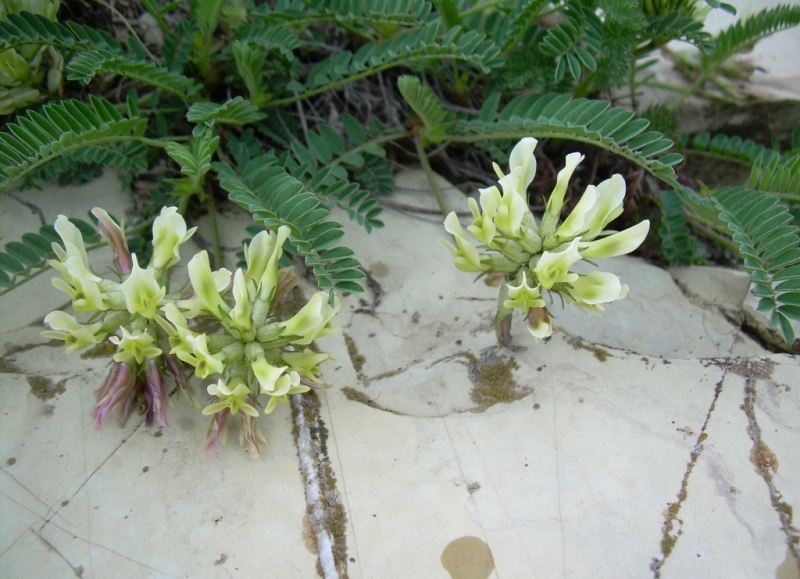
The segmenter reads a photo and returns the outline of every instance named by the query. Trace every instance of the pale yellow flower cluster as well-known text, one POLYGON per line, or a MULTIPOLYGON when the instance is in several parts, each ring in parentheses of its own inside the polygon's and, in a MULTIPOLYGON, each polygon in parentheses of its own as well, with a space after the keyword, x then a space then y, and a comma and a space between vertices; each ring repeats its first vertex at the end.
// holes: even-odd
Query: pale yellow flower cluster
POLYGON ((511 150, 509 174, 505 174, 494 164, 500 185, 479 190, 479 202, 472 198, 468 200, 473 219, 465 231, 454 211, 445 218, 444 227, 453 237, 455 244, 443 239, 439 242, 452 253, 457 269, 482 274, 503 274, 507 282, 502 286, 496 323, 500 341, 507 344, 510 339, 508 331, 511 311, 518 308, 526 318, 529 331, 538 340, 552 335, 553 326, 542 295, 544 291, 561 295, 564 299, 590 311, 603 310, 603 305, 625 297, 629 289, 615 274, 599 271, 578 273, 572 268, 580 262, 627 254, 637 248, 647 236, 650 222, 646 220, 621 232, 608 231, 607 226, 622 213, 626 181, 617 174, 597 185, 589 185, 571 213, 562 222, 561 215, 569 180, 583 158, 578 152, 567 155, 565 167, 558 173, 556 184, 547 202, 545 213, 540 222, 531 214, 526 191, 536 175, 536 161, 533 153, 537 143, 535 138, 524 138, 511 150))
MULTIPOLYGON (((54 226, 64 245, 52 244, 57 259, 49 262, 62 276, 53 280, 54 285, 71 297, 74 311, 93 315, 85 324, 63 311, 50 312, 44 321, 52 328, 41 335, 66 342, 68 353, 100 343, 107 338, 115 347, 113 376, 99 396, 95 422, 100 427, 111 409, 127 409, 142 387, 147 404, 165 425, 161 369, 170 370, 182 387, 185 383, 176 359, 193 368, 195 375, 203 380, 218 374, 217 381, 206 388, 215 400, 202 411, 208 415, 221 413, 215 424, 223 425, 226 416, 240 413, 249 417, 258 416, 257 402, 262 393, 268 396, 263 412, 267 414, 293 394, 307 392, 311 386, 324 385, 319 378, 319 365, 330 357, 309 347, 313 340, 335 331, 330 322, 341 306, 337 296, 330 303, 326 292, 317 292, 294 316, 282 321, 275 316, 275 303, 296 284, 290 268, 278 269, 283 245, 290 235, 289 227, 280 227, 277 232, 260 231, 244 249, 247 270, 237 269, 234 275, 224 267, 212 272, 207 251, 198 252, 187 264, 192 291, 168 294, 163 282, 166 273, 180 261, 180 248, 193 234, 175 207, 164 208, 153 224, 153 255, 146 269, 139 265, 137 256, 129 253, 123 229, 101 209, 94 209, 100 231, 112 247, 123 282, 107 280, 92 271, 80 231, 65 216, 59 216, 54 226), (188 319, 213 319, 222 331, 211 335, 191 329, 188 319)), ((251 420, 244 418, 247 432, 243 436, 252 442, 260 438, 251 420)))

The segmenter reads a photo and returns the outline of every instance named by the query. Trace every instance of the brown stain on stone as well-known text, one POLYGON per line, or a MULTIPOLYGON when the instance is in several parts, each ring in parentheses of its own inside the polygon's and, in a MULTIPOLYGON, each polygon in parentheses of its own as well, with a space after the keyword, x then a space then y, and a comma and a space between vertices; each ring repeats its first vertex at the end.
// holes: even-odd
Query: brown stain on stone
POLYGON ((394 410, 384 407, 372 399, 364 393, 352 387, 344 387, 340 390, 348 400, 360 403, 374 409, 398 415, 405 415, 394 410))
POLYGON ((67 379, 63 379, 56 383, 48 378, 41 376, 27 376, 26 378, 30 387, 31 393, 38 398, 42 400, 48 400, 65 392, 65 386, 67 379))
POLYGON ((349 357, 353 366, 357 373, 361 376, 363 366, 366 362, 366 358, 360 354, 354 340, 350 335, 343 333, 347 348, 349 357))
MULTIPOLYGON (((25 352, 42 345, 41 344, 14 345, 6 343, 5 346, 6 350, 0 361, 0 373, 22 373, 22 369, 16 364, 14 358, 16 354, 25 352)), ((52 340, 58 345, 63 345, 63 342, 52 340)))
POLYGON ((772 360, 764 359, 754 359, 742 358, 731 361, 729 368, 731 372, 742 377, 766 380, 771 380, 773 372, 775 368, 775 364, 772 360))
POLYGON ((487 579, 494 569, 494 562, 492 553, 489 547, 482 539, 472 536, 465 536, 451 542, 445 547, 440 559, 443 566, 453 579, 487 579))
POLYGON ((774 453, 763 441, 759 440, 757 444, 754 444, 751 450, 750 457, 752 464, 756 467, 759 472, 769 472, 767 471, 777 472, 779 464, 776 456, 774 453))
POLYGON ((775 579, 800 579, 800 564, 794 557, 791 551, 791 549, 787 548, 786 558, 776 570, 775 579))
POLYGON ((228 558, 228 555, 224 553, 223 552, 220 556, 214 563, 215 566, 219 566, 224 565, 228 558))
POLYGON ((479 358, 468 352, 461 353, 468 361, 468 373, 473 386, 471 393, 471 399, 477 406, 476 411, 481 412, 498 403, 507 403, 522 399, 530 393, 530 389, 520 388, 513 376, 512 370, 518 369, 518 365, 513 357, 506 357, 498 354, 496 346, 481 351, 479 358))
POLYGON ((597 360, 601 362, 606 362, 608 358, 613 356, 609 352, 601 347, 595 345, 587 344, 580 339, 576 338, 569 340, 569 344, 575 349, 580 349, 592 352, 597 360))

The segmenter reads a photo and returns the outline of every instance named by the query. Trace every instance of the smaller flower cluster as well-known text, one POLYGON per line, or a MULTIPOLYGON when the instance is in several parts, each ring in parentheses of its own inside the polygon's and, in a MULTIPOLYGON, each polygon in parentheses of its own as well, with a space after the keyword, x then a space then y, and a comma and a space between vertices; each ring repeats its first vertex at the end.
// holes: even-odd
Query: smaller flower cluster
POLYGON ((524 138, 513 149, 509 157, 510 171, 506 174, 495 164, 499 185, 480 190, 480 205, 473 197, 468 200, 473 219, 465 232, 455 213, 451 212, 444 221, 445 228, 453 237, 455 244, 443 239, 438 241, 453 254, 455 266, 462 271, 506 278, 500 294, 496 324, 499 341, 507 346, 510 342, 511 312, 519 308, 525 317, 528 329, 537 341, 552 335, 553 325, 543 297, 544 292, 554 293, 588 311, 598 312, 606 304, 626 296, 628 289, 615 274, 599 271, 579 273, 572 269, 578 263, 630 253, 642 243, 650 228, 647 220, 621 232, 606 230, 607 225, 622 213, 625 190, 625 180, 617 174, 597 185, 589 185, 570 215, 561 222, 561 213, 570 177, 584 157, 578 153, 567 154, 566 165, 558 174, 556 184, 547 202, 545 212, 540 222, 531 214, 526 191, 536 175, 536 161, 533 153, 538 140, 533 138, 524 138), (478 243, 470 241, 467 231, 478 243))
POLYGON ((289 395, 307 391, 311 387, 327 386, 318 378, 319 365, 330 357, 309 347, 315 339, 335 331, 329 324, 341 305, 336 297, 330 304, 326 292, 317 292, 294 316, 282 321, 276 315, 276 305, 297 283, 290 268, 279 269, 282 247, 290 232, 286 226, 275 232, 262 231, 244 248, 247 270, 211 270, 207 251, 196 254, 188 264, 191 292, 168 293, 163 281, 180 259, 180 246, 193 235, 195 228, 189 230, 175 207, 164 208, 153 224, 153 255, 147 268, 140 267, 137 256, 129 252, 123 228, 115 223, 103 209, 93 209, 101 233, 112 248, 122 282, 102 278, 92 270, 80 232, 65 216, 59 216, 54 225, 64 245, 52 244, 57 258, 49 263, 62 275, 52 283, 71 298, 74 311, 91 315, 85 323, 62 311, 53 311, 44 318, 51 329, 41 333, 45 337, 65 341, 68 353, 108 341, 116 347, 108 379, 96 392, 97 402, 92 414, 96 428, 102 427, 110 411, 117 410, 122 424, 136 406, 144 409, 148 426, 156 417, 160 425, 168 427, 163 372, 169 372, 182 392, 196 405, 183 368, 190 367, 198 378, 220 377, 206 389, 213 400, 202 412, 212 416, 206 450, 212 453, 218 439, 224 436, 228 416, 242 416, 241 440, 247 440, 255 457, 259 454, 258 442, 265 442, 254 423, 262 393, 270 397, 262 411, 268 415, 279 402, 287 402, 289 395), (195 328, 213 326, 221 330, 210 335, 195 328))

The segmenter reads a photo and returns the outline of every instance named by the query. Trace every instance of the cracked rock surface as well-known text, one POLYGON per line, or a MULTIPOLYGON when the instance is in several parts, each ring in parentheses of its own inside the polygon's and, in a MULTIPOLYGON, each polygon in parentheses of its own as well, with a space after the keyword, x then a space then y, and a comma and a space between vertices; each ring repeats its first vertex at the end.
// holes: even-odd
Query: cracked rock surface
MULTIPOLYGON (((798 578, 798 525, 792 514, 800 505, 800 406, 797 359, 765 350, 741 329, 741 307, 748 285, 736 272, 715 269, 666 272, 633 258, 609 260, 602 267, 622 276, 631 293, 597 317, 553 306, 558 333, 538 346, 516 319, 512 349, 497 348, 492 323, 497 292, 456 269, 435 240, 445 235, 439 216, 407 207, 430 207, 431 197, 419 171, 398 175, 398 190, 385 228, 369 234, 348 222, 345 243, 355 249, 369 275, 365 294, 346 296, 337 323, 344 331, 321 340, 319 346, 337 358, 323 366, 323 377, 334 386, 298 410, 282 405, 260 425, 270 443, 254 461, 231 440, 210 459, 201 452, 207 419, 179 399, 169 411, 170 429, 147 428, 135 414, 121 430, 112 422, 99 432, 92 429, 93 392, 105 375, 109 358, 70 356, 39 337, 42 316, 65 302, 44 275, 0 301, 0 576, 179 577, 255 576, 311 577, 329 561, 340 577, 763 577, 798 578), (321 555, 323 543, 333 551, 329 560, 321 555)), ((229 268, 250 220, 243 213, 224 207, 220 217, 229 268)), ((105 190, 92 185, 74 205, 125 207, 124 195, 111 196, 113 177, 105 190)), ((8 220, 37 219, 35 211, 8 197, 0 199, 1 232, 8 220)), ((25 198, 52 221, 58 211, 81 212, 42 196, 25 198)), ((461 195, 449 188, 450 204, 467 207, 461 195)))

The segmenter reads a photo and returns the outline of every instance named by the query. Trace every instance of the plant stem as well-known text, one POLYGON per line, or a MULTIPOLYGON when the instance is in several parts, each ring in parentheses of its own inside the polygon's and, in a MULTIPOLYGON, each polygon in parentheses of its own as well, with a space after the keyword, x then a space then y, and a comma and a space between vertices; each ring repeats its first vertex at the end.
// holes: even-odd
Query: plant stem
POLYGON ((441 212, 442 217, 446 218, 448 212, 446 204, 441 190, 436 179, 436 176, 431 167, 427 156, 425 153, 421 140, 421 136, 418 131, 414 136, 414 140, 418 156, 423 169, 427 177, 441 212))
POLYGON ((734 252, 738 252, 738 246, 728 238, 718 232, 711 227, 704 224, 692 216, 688 216, 688 220, 691 226, 698 234, 706 237, 714 242, 727 248, 734 252))

